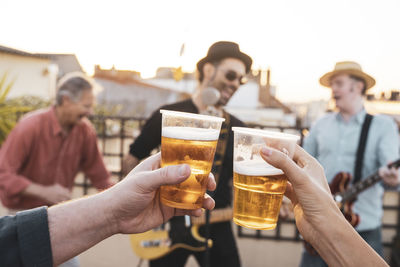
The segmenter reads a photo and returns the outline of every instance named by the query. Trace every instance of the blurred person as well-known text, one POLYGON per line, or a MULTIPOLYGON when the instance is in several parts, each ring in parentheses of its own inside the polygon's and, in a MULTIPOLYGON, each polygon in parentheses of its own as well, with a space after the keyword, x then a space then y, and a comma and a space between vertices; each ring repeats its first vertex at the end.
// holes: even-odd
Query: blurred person
MULTIPOLYGON (((198 216, 202 213, 202 209, 192 210, 184 210, 172 208, 165 206, 160 202, 159 187, 163 185, 180 183, 190 176, 190 167, 186 164, 165 167, 160 169, 160 153, 144 161, 138 166, 122 181, 109 189, 95 195, 53 206, 49 208, 42 207, 27 211, 18 212, 15 216, 7 216, 0 219, 0 266, 50 266, 57 265, 79 254, 105 239, 115 234, 139 233, 157 226, 172 217, 187 214, 194 216, 198 216)), ((203 204, 203 208, 212 209, 214 205, 213 199, 206 195, 203 204)), ((215 190, 216 183, 211 173, 206 187, 210 190, 215 190)))
POLYGON ((331 192, 325 176, 324 170, 317 160, 300 147, 296 146, 295 154, 292 161, 287 154, 272 148, 265 147, 261 149, 261 156, 270 164, 277 168, 282 169, 288 179, 285 195, 290 199, 293 205, 296 224, 299 231, 305 240, 309 242, 318 252, 329 266, 351 267, 356 266, 373 267, 384 266, 388 266, 385 262, 361 237, 347 221, 332 198, 331 192))
MULTIPOLYGON (((31 112, 25 115, 17 124, 8 136, 0 150, 0 197, 4 206, 9 209, 9 213, 14 215, 16 211, 34 208, 45 205, 53 205, 63 201, 71 199, 71 193, 77 173, 82 170, 97 189, 101 190, 111 186, 110 175, 105 166, 97 144, 96 132, 86 117, 91 114, 94 101, 93 89, 94 83, 83 75, 76 73, 71 73, 61 78, 57 86, 56 103, 52 107, 31 112)), ((67 264, 62 266, 79 266, 77 259, 72 259, 70 265, 67 264)))
MULTIPOLYGON (((161 118, 160 109, 179 111, 192 113, 213 115, 224 117, 225 121, 222 126, 212 170, 217 180, 217 188, 213 196, 216 202, 216 209, 230 208, 232 199, 233 155, 233 135, 231 128, 235 126, 244 126, 244 123, 223 109, 236 91, 244 82, 245 76, 251 69, 252 58, 240 51, 238 44, 232 42, 220 41, 211 45, 206 56, 197 63, 198 79, 198 84, 191 98, 187 100, 164 106, 156 110, 147 121, 140 134, 130 147, 130 153, 125 157, 123 166, 125 174, 142 159, 148 156, 154 148, 160 147, 161 139, 161 118)), ((232 230, 230 221, 210 224, 210 238, 214 241, 210 250, 210 266, 240 266, 240 261, 234 236, 232 230)), ((204 266, 204 252, 194 252, 180 248, 163 257, 149 262, 151 267, 164 266, 184 266, 189 256, 193 254, 199 265, 204 266)), ((177 231, 185 226, 183 218, 173 218, 170 223, 172 232, 177 231)), ((200 233, 204 235, 205 227, 200 227, 200 233)))
MULTIPOLYGON (((362 179, 378 171, 384 183, 377 183, 358 195, 354 205, 354 212, 359 215, 360 221, 356 228, 358 232, 365 240, 378 254, 382 255, 381 222, 383 211, 382 206, 384 187, 396 188, 400 182, 400 176, 399 171, 393 168, 389 170, 385 165, 399 157, 399 142, 398 133, 395 122, 389 117, 381 115, 370 116, 366 113, 363 102, 363 98, 367 90, 375 85, 375 80, 369 75, 362 71, 361 66, 354 62, 337 62, 333 71, 327 73, 320 78, 321 85, 331 88, 337 111, 326 115, 317 121, 312 127, 303 144, 304 149, 318 160, 324 168, 329 183, 334 179, 335 175, 341 172, 348 172, 354 177, 356 173, 356 162, 361 131, 368 116, 370 125, 366 135, 365 152, 361 156, 363 160, 358 176, 362 179)), ((318 255, 313 255, 306 250, 304 250, 300 266, 327 266, 318 255)))

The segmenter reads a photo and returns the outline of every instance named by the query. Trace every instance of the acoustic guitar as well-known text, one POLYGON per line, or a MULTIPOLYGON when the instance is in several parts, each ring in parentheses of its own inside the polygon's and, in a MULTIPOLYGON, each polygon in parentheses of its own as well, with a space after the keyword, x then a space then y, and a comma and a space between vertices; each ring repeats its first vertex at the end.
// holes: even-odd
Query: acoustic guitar
MULTIPOLYGON (((167 229, 167 225, 139 234, 134 234, 130 235, 130 243, 136 255, 143 259, 150 260, 159 258, 169 253, 178 248, 182 248, 196 252, 205 250, 207 241, 208 247, 212 247, 212 239, 207 240, 199 234, 199 227, 205 223, 205 216, 204 214, 200 217, 190 217, 188 222, 189 215, 184 217, 186 219, 178 217, 169 223, 169 229, 167 229)), ((230 206, 229 208, 213 210, 210 214, 210 223, 222 222, 231 220, 233 216, 232 208, 230 206)))

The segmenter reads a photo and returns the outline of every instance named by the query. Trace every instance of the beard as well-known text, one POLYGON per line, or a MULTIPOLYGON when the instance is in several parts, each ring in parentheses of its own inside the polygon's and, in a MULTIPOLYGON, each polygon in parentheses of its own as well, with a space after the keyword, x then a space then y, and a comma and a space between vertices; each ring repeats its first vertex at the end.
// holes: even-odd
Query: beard
POLYGON ((216 81, 211 85, 215 88, 220 92, 220 96, 219 100, 216 105, 217 106, 226 106, 229 101, 238 88, 237 87, 233 85, 229 85, 222 81, 216 81))

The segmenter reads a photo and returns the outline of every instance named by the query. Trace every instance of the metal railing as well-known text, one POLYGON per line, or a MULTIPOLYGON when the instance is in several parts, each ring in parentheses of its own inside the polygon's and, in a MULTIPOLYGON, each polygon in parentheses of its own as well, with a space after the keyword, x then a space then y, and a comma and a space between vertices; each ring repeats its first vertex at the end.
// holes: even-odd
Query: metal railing
MULTIPOLYGON (((139 133, 145 122, 145 118, 141 118, 110 116, 93 116, 90 118, 96 129, 100 144, 102 148, 102 152, 105 158, 119 158, 119 169, 112 171, 112 175, 119 180, 123 179, 121 170, 124 151, 128 141, 132 142, 134 140, 133 131, 139 133), (119 147, 118 152, 107 152, 107 142, 112 139, 119 140, 119 147)), ((287 220, 279 220, 276 229, 271 231, 248 230, 238 226, 238 236, 245 238, 266 239, 271 240, 301 242, 302 239, 296 227, 293 219, 287 220)), ((388 230, 396 230, 396 237, 400 237, 400 193, 399 193, 397 205, 383 205, 384 212, 391 211, 397 211, 397 223, 384 223, 382 227, 383 231, 388 230)), ((265 126, 254 124, 247 126, 257 128, 268 128, 283 132, 297 132, 301 137, 301 143, 308 130, 307 128, 286 127, 278 126, 265 126)), ((83 194, 87 194, 91 185, 88 179, 85 177, 82 183, 76 183, 75 185, 83 188, 83 194)), ((384 242, 384 247, 392 247, 394 242, 384 242)))

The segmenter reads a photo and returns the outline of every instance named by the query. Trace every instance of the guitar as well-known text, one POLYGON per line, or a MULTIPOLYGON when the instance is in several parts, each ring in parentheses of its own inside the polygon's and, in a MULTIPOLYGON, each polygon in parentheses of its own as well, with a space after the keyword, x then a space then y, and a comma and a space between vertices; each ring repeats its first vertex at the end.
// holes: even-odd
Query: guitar
MULTIPOLYGON (((350 173, 342 172, 338 173, 334 178, 329 185, 331 192, 336 203, 349 223, 354 227, 358 225, 360 221, 360 217, 352 211, 352 208, 356 199, 357 195, 364 191, 378 182, 382 179, 379 175, 377 170, 375 173, 371 175, 350 187, 352 177, 350 173)), ((308 252, 313 255, 316 255, 316 251, 312 247, 312 246, 305 241, 305 246, 308 252)), ((400 158, 386 166, 389 168, 395 167, 396 169, 400 167, 400 158)))
MULTIPOLYGON (((341 173, 337 174, 329 185, 335 201, 343 213, 345 217, 354 227, 358 225, 360 220, 358 214, 353 213, 352 207, 356 199, 356 196, 383 179, 379 175, 378 171, 373 174, 355 184, 349 188, 350 183, 351 179, 351 174, 347 173, 341 173)), ((399 159, 387 165, 388 168, 396 168, 396 169, 400 167, 400 159, 399 159)))
MULTIPOLYGON (((143 259, 150 260, 159 258, 169 253, 178 248, 182 248, 197 252, 205 250, 207 241, 208 247, 212 247, 212 239, 207 240, 199 234, 199 227, 205 223, 205 214, 199 217, 190 217, 191 225, 185 225, 185 220, 181 217, 174 218, 169 224, 170 230, 166 229, 165 225, 160 228, 154 229, 143 233, 130 235, 130 240, 131 246, 136 255, 143 259)), ((227 208, 214 210, 210 213, 210 223, 222 222, 231 220, 233 216, 233 212, 231 207, 227 208)))

